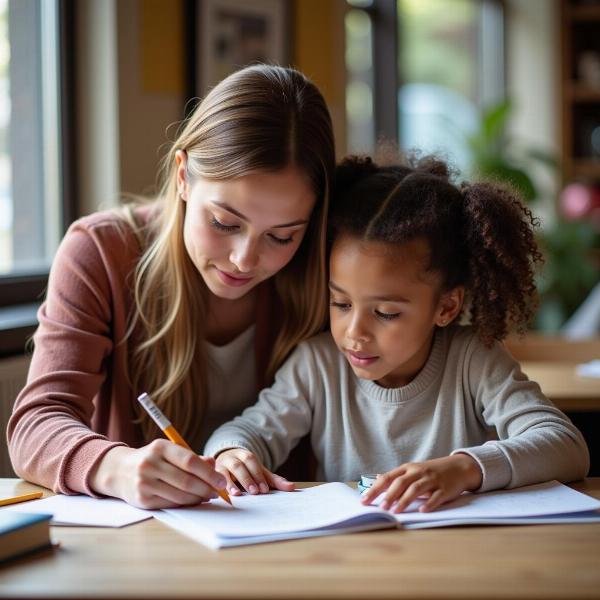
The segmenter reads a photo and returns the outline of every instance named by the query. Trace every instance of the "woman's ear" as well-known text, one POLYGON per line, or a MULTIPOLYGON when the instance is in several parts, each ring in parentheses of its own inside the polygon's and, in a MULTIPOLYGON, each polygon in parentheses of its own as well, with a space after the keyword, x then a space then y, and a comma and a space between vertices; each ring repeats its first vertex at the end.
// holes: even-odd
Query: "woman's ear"
POLYGON ((183 150, 177 150, 175 154, 175 159, 177 167, 176 175, 178 192, 181 198, 186 202, 188 198, 189 184, 187 180, 187 153, 183 150))
POLYGON ((458 286, 446 292, 442 293, 438 303, 438 308, 436 313, 435 324, 441 327, 443 327, 451 323, 459 315, 463 305, 464 299, 465 291, 463 286, 458 286))

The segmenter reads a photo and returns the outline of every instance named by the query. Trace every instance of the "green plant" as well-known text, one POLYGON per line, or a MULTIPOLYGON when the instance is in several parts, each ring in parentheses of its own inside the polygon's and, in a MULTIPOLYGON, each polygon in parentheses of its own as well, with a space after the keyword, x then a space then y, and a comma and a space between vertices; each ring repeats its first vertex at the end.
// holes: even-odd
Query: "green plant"
POLYGON ((560 220, 551 229, 541 232, 540 241, 545 258, 545 265, 538 279, 538 288, 542 302, 535 318, 535 327, 543 331, 557 332, 567 319, 578 307, 598 280, 598 269, 594 261, 593 249, 597 247, 598 241, 596 231, 590 223, 583 221, 577 222, 560 220))
MULTIPOLYGON (((567 221, 557 212, 557 201, 553 207, 555 212, 553 222, 544 226, 539 235, 539 241, 546 261, 538 278, 538 288, 540 295, 540 306, 533 326, 546 332, 557 331, 584 299, 598 279, 598 269, 593 260, 593 249, 598 246, 598 236, 590 223, 567 221)), ((537 164, 556 173, 560 168, 557 160, 550 153, 538 148, 523 147, 509 135, 507 126, 513 109, 512 103, 508 99, 482 112, 478 128, 465 138, 470 152, 473 177, 478 178, 506 181, 519 191, 535 212, 540 198, 539 188, 530 172, 537 164)))
POLYGON ((558 164, 555 158, 549 153, 539 148, 531 148, 522 146, 509 136, 507 127, 513 108, 511 100, 505 100, 482 111, 478 128, 466 137, 466 143, 471 155, 472 175, 477 178, 492 179, 510 182, 522 195, 526 202, 531 203, 539 198, 538 189, 527 170, 537 164, 554 171, 558 169, 558 164))

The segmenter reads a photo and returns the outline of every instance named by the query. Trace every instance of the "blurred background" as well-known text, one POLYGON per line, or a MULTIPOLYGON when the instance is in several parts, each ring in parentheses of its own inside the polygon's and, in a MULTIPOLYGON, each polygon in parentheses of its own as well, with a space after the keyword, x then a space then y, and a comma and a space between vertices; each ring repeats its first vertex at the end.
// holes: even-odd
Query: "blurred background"
MULTIPOLYGON (((577 415, 584 427, 597 427, 600 407, 600 378, 575 376, 575 365, 600 357, 600 7, 596 0, 0 0, 0 357, 23 355, 25 337, 35 329, 35 315, 58 242, 74 218, 118 204, 121 193, 153 194, 159 162, 179 124, 211 86, 237 68, 258 60, 296 66, 322 89, 333 117, 338 158, 348 153, 373 152, 379 140, 396 143, 401 149, 441 153, 459 172, 458 178, 491 177, 516 185, 542 224, 539 239, 547 262, 538 279, 541 301, 529 341, 510 346, 517 357, 526 361, 552 363, 547 374, 531 371, 532 378, 550 377, 541 387, 560 404, 577 415), (553 361, 570 364, 567 378, 553 361), (573 386, 581 386, 581 395, 573 398, 573 386)), ((0 361, 0 395, 13 400, 23 380, 13 361, 0 361)), ((0 402, 0 423, 10 408, 0 402)))
MULTIPOLYGON (((117 203, 120 192, 153 193, 158 163, 179 122, 212 85, 240 66, 261 60, 296 66, 317 82, 328 101, 334 121, 338 154, 373 151, 381 139, 397 143, 400 148, 440 153, 456 167, 460 177, 496 177, 516 184, 543 223, 540 238, 547 261, 539 280, 542 303, 533 327, 550 333, 577 327, 570 319, 599 281, 600 175, 600 2, 579 0, 0 0, 0 282, 28 277, 45 274, 66 225, 79 216, 117 203)), ((582 327, 596 333, 600 328, 600 297, 598 315, 588 315, 582 327)), ((3 306, 25 298, 3 286, 3 306)))

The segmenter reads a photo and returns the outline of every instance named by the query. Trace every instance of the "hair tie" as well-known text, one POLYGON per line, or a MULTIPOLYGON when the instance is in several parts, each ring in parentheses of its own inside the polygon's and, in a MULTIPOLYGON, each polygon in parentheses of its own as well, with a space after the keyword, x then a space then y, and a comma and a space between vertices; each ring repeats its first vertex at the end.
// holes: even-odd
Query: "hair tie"
POLYGON ((347 190, 353 187, 364 178, 378 172, 379 168, 369 156, 363 156, 353 155, 343 159, 336 169, 335 176, 335 185, 338 190, 347 190))

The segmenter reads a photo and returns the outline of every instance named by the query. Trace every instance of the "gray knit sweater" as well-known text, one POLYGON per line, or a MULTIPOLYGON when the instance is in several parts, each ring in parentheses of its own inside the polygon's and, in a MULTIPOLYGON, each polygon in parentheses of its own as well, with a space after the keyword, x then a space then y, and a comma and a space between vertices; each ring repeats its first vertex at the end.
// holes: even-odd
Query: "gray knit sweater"
POLYGON ((583 437, 564 414, 545 398, 537 384, 528 380, 517 363, 499 343, 490 348, 484 347, 470 327, 452 326, 437 331, 428 360, 416 378, 406 386, 394 389, 384 388, 373 382, 356 377, 328 332, 301 343, 278 372, 273 386, 262 391, 256 404, 216 430, 207 443, 204 454, 214 455, 226 448, 242 447, 254 452, 267 468, 274 470, 284 461, 290 451, 304 435, 310 432, 312 447, 318 463, 317 479, 321 481, 355 481, 363 473, 383 473, 404 463, 442 457, 458 451, 467 453, 477 461, 483 473, 481 491, 518 486, 555 479, 565 482, 583 478, 589 469, 589 454, 583 437))

